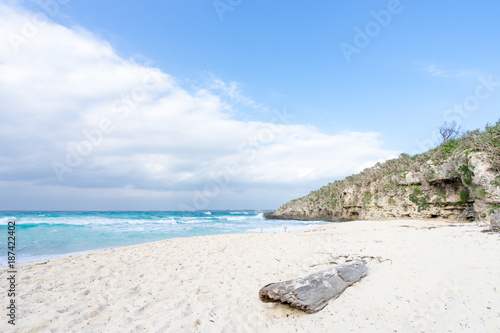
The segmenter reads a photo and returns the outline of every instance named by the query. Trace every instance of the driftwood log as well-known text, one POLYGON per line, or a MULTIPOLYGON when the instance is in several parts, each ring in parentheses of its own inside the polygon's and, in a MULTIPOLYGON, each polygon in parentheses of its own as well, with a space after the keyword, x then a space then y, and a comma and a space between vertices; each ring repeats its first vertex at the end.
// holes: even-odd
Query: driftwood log
POLYGON ((309 275, 305 277, 295 279, 282 282, 268 284, 259 291, 260 300, 265 303, 274 302, 280 302, 285 303, 309 313, 315 313, 323 309, 331 299, 334 299, 341 295, 346 288, 358 281, 367 274, 367 267, 363 261, 358 260, 351 263, 341 265, 309 275))

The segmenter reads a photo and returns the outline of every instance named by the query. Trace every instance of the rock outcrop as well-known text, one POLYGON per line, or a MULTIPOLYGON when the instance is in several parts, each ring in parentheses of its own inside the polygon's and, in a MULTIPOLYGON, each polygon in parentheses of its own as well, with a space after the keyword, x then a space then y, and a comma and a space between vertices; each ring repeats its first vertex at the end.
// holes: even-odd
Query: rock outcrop
MULTIPOLYGON (((304 197, 290 201, 275 211, 265 214, 266 219, 324 220, 329 221, 408 218, 415 219, 429 219, 436 218, 457 221, 483 221, 494 224, 499 223, 500 209, 500 173, 499 162, 500 149, 498 145, 500 127, 498 122, 496 127, 488 127, 497 130, 487 140, 497 140, 487 149, 476 149, 474 143, 458 141, 443 145, 430 152, 412 157, 403 153, 398 159, 388 161, 366 170, 360 174, 348 177, 344 180, 331 183, 304 197)), ((483 133, 474 133, 471 140, 482 137, 483 133)))

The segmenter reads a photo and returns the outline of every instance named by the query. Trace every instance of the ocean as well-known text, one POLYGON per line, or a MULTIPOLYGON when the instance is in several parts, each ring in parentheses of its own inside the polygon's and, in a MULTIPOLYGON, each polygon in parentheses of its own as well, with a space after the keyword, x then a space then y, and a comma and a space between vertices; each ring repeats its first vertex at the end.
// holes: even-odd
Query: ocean
POLYGON ((272 233, 287 232, 325 224, 329 222, 311 221, 267 220, 263 218, 264 211, 245 210, 241 211, 165 212, 127 212, 117 211, 95 212, 86 211, 78 212, 66 212, 6 211, 0 212, 0 265, 7 265, 7 257, 8 221, 16 220, 15 241, 16 263, 26 262, 95 251, 162 240, 174 238, 208 235, 246 233, 272 233))

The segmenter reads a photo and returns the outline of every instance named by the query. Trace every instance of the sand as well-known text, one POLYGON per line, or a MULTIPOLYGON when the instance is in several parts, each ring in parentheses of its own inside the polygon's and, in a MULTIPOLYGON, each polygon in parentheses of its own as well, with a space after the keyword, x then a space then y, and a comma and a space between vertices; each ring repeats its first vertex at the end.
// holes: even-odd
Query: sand
MULTIPOLYGON (((484 227, 470 224, 452 224, 435 221, 359 221, 324 226, 311 230, 290 233, 226 235, 177 239, 18 265, 18 319, 15 328, 7 324, 6 314, 1 316, 0 328, 4 332, 309 332, 500 332, 500 234, 481 233, 484 227), (283 304, 263 304, 258 297, 259 289, 269 283, 299 277, 330 267, 332 262, 341 262, 347 258, 366 258, 370 272, 364 279, 350 287, 337 300, 332 300, 325 309, 315 314, 307 314, 283 304)), ((5 265, 0 270, 2 309, 7 303, 5 265)))

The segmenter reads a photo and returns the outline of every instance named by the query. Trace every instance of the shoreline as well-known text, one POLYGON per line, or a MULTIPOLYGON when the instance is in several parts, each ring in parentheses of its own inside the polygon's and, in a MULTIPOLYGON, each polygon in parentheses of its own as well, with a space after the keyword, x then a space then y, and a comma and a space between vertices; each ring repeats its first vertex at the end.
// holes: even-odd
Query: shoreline
MULTIPOLYGON (((31 211, 9 217, 4 217, 4 225, 0 227, 0 231, 6 230, 7 219, 16 221, 16 231, 21 238, 16 253, 16 262, 20 263, 91 252, 169 239, 205 235, 240 233, 281 232, 302 229, 312 226, 325 224, 328 222, 272 221, 265 220, 260 211, 210 212, 125 212, 107 212, 51 213, 43 214, 31 211)), ((0 267, 6 265, 8 261, 6 256, 0 256, 0 267)))
MULTIPOLYGON (((17 261, 16 265, 35 263, 41 261, 51 260, 61 258, 70 257, 94 253, 98 253, 106 251, 125 248, 133 246, 137 246, 177 239, 187 239, 199 237, 213 236, 234 235, 262 234, 271 234, 290 233, 304 231, 311 229, 319 228, 317 225, 311 225, 307 226, 299 226, 291 227, 291 231, 283 231, 279 232, 275 231, 269 231, 255 232, 251 231, 236 233, 230 233, 211 235, 204 235, 182 236, 175 237, 159 240, 149 241, 142 243, 110 247, 86 250, 67 253, 61 254, 50 254, 46 257, 43 257, 27 261, 17 261)), ((312 222, 341 223, 340 222, 328 221, 323 221, 317 220, 312 222)), ((0 270, 7 267, 9 263, 5 263, 0 265, 0 270)), ((19 253, 16 257, 19 258, 19 253)))
MULTIPOLYGON (((321 226, 306 226, 302 227, 297 227, 295 230, 279 232, 273 231, 236 233, 212 235, 199 235, 169 238, 161 240, 149 241, 142 243, 127 245, 103 248, 60 254, 49 255, 46 257, 25 261, 17 262, 16 265, 35 263, 44 261, 89 254, 96 253, 135 246, 137 246, 166 241, 170 240, 203 237, 231 235, 265 234, 271 234, 292 233, 299 232, 321 228, 321 226)), ((334 224, 340 223, 344 223, 370 221, 376 222, 381 221, 413 221, 447 223, 451 225, 456 224, 468 224, 461 222, 454 222, 443 219, 434 219, 418 220, 410 219, 362 220, 346 220, 342 221, 332 220, 305 219, 281 218, 270 218, 267 220, 278 220, 283 221, 288 220, 310 222, 322 222, 334 224)), ((0 270, 7 267, 8 263, 0 265, 0 270)))
MULTIPOLYGON (((500 274, 500 234, 481 233, 481 226, 440 221, 391 220, 387 221, 362 221, 335 223, 296 232, 260 234, 232 234, 171 239, 78 255, 18 264, 19 278, 18 292, 19 318, 15 332, 46 331, 52 329, 56 332, 77 331, 131 331, 205 332, 236 331, 247 332, 305 331, 328 332, 333 330, 394 331, 415 331, 419 329, 438 332, 444 329, 491 332, 500 330, 500 288, 496 288, 500 274), (304 276, 330 267, 333 261, 338 263, 358 257, 374 258, 368 260, 369 273, 320 312, 310 315, 281 304, 263 304, 258 297, 258 290, 266 284, 304 276)), ((0 279, 4 280, 6 272, 2 269, 0 279)), ((6 302, 6 295, 2 295, 2 302, 6 302)), ((6 324, 5 319, 0 325, 0 329, 6 324)))

